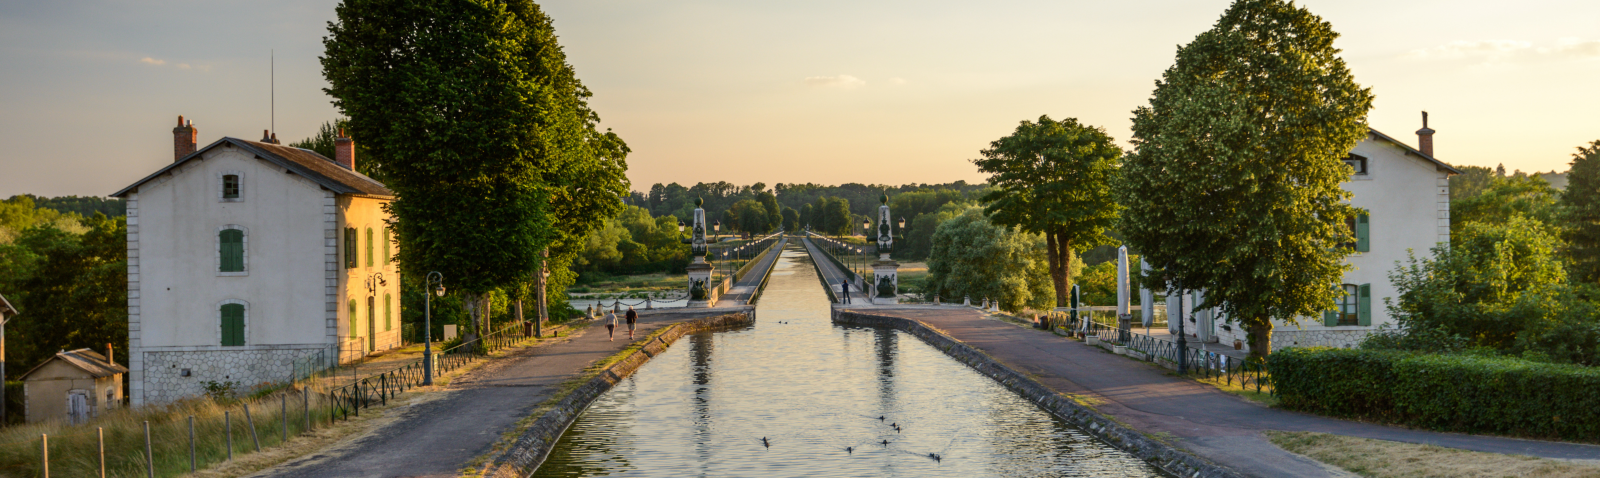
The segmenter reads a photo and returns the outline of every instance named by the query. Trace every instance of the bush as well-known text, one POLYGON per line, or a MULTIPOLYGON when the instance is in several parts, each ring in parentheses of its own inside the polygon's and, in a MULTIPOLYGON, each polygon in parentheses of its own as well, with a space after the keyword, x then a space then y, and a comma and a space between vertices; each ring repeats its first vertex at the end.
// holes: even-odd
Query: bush
POLYGON ((1542 363, 1507 357, 1426 354, 1392 351, 1315 348, 1290 348, 1268 357, 1276 391, 1284 407, 1332 415, 1357 417, 1453 432, 1482 433, 1589 441, 1600 440, 1600 369, 1573 365, 1542 363))

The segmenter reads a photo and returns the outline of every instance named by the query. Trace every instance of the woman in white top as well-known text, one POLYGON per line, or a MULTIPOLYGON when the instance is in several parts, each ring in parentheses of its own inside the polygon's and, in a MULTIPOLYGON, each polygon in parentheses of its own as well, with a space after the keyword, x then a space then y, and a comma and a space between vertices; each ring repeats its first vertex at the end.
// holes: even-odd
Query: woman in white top
POLYGON ((606 326, 608 330, 608 336, 610 341, 614 341, 615 330, 617 326, 617 314, 613 311, 606 312, 608 317, 606 322, 606 326))

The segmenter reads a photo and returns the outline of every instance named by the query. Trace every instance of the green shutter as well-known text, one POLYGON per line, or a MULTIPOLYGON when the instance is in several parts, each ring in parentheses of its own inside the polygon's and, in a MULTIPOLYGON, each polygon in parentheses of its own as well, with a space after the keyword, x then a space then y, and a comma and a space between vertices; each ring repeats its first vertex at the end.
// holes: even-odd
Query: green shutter
POLYGON ((387 265, 391 263, 392 259, 389 246, 391 241, 389 228, 383 228, 382 241, 383 265, 387 265))
POLYGON ((370 227, 365 230, 366 236, 366 267, 372 267, 374 264, 373 255, 374 257, 374 238, 373 231, 370 227))
POLYGON ((219 232, 220 272, 240 272, 244 270, 243 259, 243 231, 235 229, 227 229, 219 232))
POLYGON ((392 307, 391 309, 392 299, 390 294, 386 293, 385 295, 384 308, 384 330, 388 331, 392 330, 392 307))
POLYGON ((224 304, 221 308, 221 346, 244 346, 244 306, 240 304, 224 304))
POLYGON ((354 338, 358 337, 357 332, 357 307, 356 302, 353 298, 349 303, 349 337, 354 338))
POLYGON ((346 228, 345 232, 344 248, 346 268, 356 268, 358 263, 357 250, 357 233, 355 228, 346 228))
POLYGON ((1357 216, 1356 227, 1356 236, 1357 240, 1356 247, 1357 252, 1370 252, 1370 232, 1369 217, 1364 214, 1357 216))
POLYGON ((1324 321, 1324 325, 1330 327, 1337 326, 1340 313, 1338 303, 1336 299, 1333 309, 1325 311, 1323 319, 1324 321))
POLYGON ((1358 309, 1359 325, 1364 326, 1371 326, 1371 291, 1370 284, 1362 284, 1359 286, 1358 309))

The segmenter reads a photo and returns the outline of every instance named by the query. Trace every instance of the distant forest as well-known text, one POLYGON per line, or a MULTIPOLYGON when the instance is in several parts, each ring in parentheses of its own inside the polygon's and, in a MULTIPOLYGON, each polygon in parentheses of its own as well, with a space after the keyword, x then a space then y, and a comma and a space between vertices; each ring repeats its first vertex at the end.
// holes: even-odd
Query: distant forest
MULTIPOLYGON (((964 181, 938 184, 874 185, 851 183, 836 186, 827 186, 809 183, 801 184, 778 183, 769 190, 775 194, 780 207, 802 210, 806 205, 816 203, 819 198, 841 198, 847 200, 852 216, 871 216, 876 214, 880 196, 887 192, 891 198, 900 193, 947 190, 968 197, 989 186, 983 183, 969 184, 964 181)), ((708 220, 715 220, 736 203, 745 199, 756 199, 757 195, 768 190, 767 184, 759 182, 744 187, 726 182, 698 183, 691 187, 685 187, 677 183, 666 184, 656 183, 647 191, 633 191, 628 203, 648 209, 653 216, 673 215, 681 219, 690 217, 694 207, 693 202, 696 197, 703 198, 708 220)))
POLYGON ((92 217, 97 211, 109 217, 126 216, 126 202, 119 198, 87 197, 73 196, 51 197, 42 197, 29 194, 25 194, 11 197, 12 201, 21 196, 29 197, 35 207, 49 209, 64 213, 74 213, 86 217, 92 217))

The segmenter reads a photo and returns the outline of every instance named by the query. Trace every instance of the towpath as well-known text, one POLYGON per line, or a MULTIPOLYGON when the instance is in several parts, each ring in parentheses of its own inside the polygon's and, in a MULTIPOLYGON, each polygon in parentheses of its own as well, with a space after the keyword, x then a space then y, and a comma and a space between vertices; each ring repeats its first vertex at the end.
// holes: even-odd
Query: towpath
MULTIPOLYGON (((624 349, 630 342, 620 320, 616 341, 608 340, 605 328, 599 323, 577 328, 571 335, 517 350, 453 380, 442 392, 426 392, 439 395, 412 400, 413 405, 385 412, 398 415, 379 427, 327 449, 286 462, 253 475, 301 478, 329 478, 456 477, 469 462, 490 451, 493 444, 518 421, 530 415, 536 405, 552 397, 562 383, 578 376, 592 364, 624 349)), ((636 338, 641 339, 662 326, 701 317, 753 311, 746 303, 761 285, 777 254, 768 254, 711 309, 691 309, 681 308, 641 310, 636 338)))
MULTIPOLYGON (((1593 460, 1600 456, 1600 446, 1425 431, 1330 418, 1267 407, 1200 383, 1170 375, 1166 369, 1113 354, 1046 332, 1003 321, 970 306, 834 306, 840 310, 917 320, 982 351, 1015 370, 1032 375, 1037 381, 1058 392, 1088 395, 1098 400, 1095 409, 1145 434, 1171 434, 1176 445, 1213 462, 1251 476, 1333 476, 1338 474, 1307 458, 1286 451, 1265 440, 1263 430, 1307 431, 1488 452, 1553 458, 1593 460)), ((828 273, 843 277, 828 260, 815 260, 828 273)))

